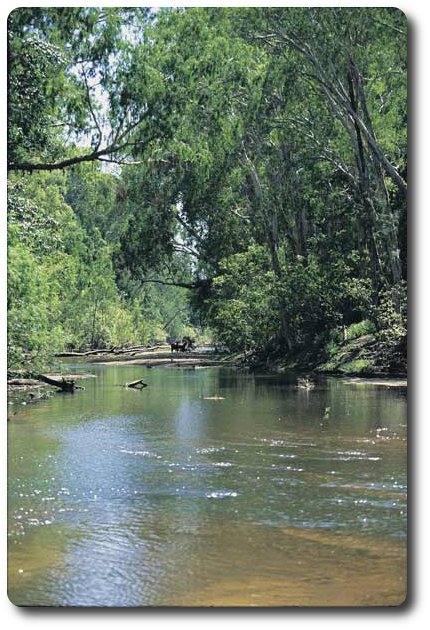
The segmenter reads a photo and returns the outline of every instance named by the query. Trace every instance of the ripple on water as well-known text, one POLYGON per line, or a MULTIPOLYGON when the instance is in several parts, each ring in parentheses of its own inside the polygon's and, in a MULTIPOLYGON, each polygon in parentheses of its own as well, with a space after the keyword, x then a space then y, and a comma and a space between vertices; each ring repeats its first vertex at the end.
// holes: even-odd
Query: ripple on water
POLYGON ((379 461, 383 458, 376 456, 371 456, 367 454, 345 453, 339 453, 338 457, 334 457, 333 459, 339 461, 361 461, 359 460, 366 461, 379 461))
POLYGON ((195 450, 196 453, 205 455, 206 454, 218 453, 227 450, 226 447, 220 446, 212 446, 208 447, 197 447, 195 450))
POLYGON ((238 496, 238 493, 234 491, 215 491, 206 494, 206 498, 217 499, 234 498, 238 496))
POLYGON ((120 451, 121 453, 150 458, 161 459, 162 459, 162 456, 150 451, 146 450, 133 450, 121 448, 120 451))

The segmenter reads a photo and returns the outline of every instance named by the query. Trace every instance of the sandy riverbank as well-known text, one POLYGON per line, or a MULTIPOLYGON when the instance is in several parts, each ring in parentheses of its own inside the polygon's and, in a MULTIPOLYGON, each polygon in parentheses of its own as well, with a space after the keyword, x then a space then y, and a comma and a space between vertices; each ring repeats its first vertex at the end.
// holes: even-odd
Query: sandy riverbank
POLYGON ((104 353, 100 355, 93 355, 86 357, 86 361, 93 363, 121 365, 144 365, 148 367, 193 367, 232 366, 237 365, 237 362, 228 355, 211 352, 200 352, 196 351, 186 352, 172 352, 168 346, 164 347, 160 347, 154 350, 147 350, 116 353, 104 353))

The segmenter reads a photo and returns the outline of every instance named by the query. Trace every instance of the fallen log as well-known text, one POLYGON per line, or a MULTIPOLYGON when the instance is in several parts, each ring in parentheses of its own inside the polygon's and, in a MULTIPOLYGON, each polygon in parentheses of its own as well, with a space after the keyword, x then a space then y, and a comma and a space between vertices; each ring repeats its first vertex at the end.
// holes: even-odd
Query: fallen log
POLYGON ((74 380, 67 380, 63 378, 59 379, 54 379, 42 374, 38 376, 38 380, 39 380, 49 385, 54 386, 60 388, 64 392, 73 392, 77 389, 85 389, 82 387, 76 385, 74 380))
POLYGON ((133 348, 134 349, 138 350, 142 349, 144 351, 148 351, 148 352, 156 350, 159 350, 165 347, 169 347, 165 344, 156 344, 158 345, 150 346, 144 346, 133 348))
POLYGON ((115 354, 125 354, 142 351, 143 352, 148 352, 153 351, 164 347, 159 345, 155 346, 137 345, 139 346, 133 346, 121 348, 117 348, 112 352, 115 354))
POLYGON ((7 385, 10 386, 18 386, 23 387, 38 386, 40 387, 39 381, 34 379, 26 378, 13 378, 15 379, 10 379, 7 381, 7 385))
POLYGON ((105 354, 113 352, 113 350, 107 349, 100 349, 96 350, 91 350, 82 352, 72 351, 68 351, 57 353, 54 355, 57 357, 84 357, 92 355, 105 354))
POLYGON ((142 352, 150 352, 165 347, 161 345, 152 346, 138 345, 140 346, 125 347, 121 348, 115 347, 107 349, 108 348, 90 350, 86 351, 67 351, 56 353, 55 356, 61 358, 85 357, 94 355, 113 354, 117 355, 120 354, 129 354, 141 351, 142 352))
POLYGON ((100 349, 95 349, 84 352, 83 355, 86 356, 101 354, 105 354, 113 352, 113 349, 109 349, 104 348, 100 349))
POLYGON ((127 382, 125 386, 128 388, 142 389, 148 386, 146 383, 144 383, 142 379, 139 379, 139 380, 128 383, 127 382))

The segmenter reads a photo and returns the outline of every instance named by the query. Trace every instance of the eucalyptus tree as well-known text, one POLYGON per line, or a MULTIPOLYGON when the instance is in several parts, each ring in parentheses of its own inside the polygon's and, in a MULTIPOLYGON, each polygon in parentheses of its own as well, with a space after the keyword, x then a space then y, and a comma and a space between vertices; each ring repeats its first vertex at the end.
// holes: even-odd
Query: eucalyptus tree
POLYGON ((132 53, 137 43, 144 38, 147 26, 154 17, 149 8, 128 8, 67 7, 63 8, 17 8, 10 14, 8 22, 8 106, 9 151, 8 166, 10 170, 27 171, 63 169, 82 162, 95 161, 122 162, 130 160, 136 149, 148 145, 154 137, 164 133, 163 118, 158 105, 166 91, 165 79, 149 67, 143 72, 136 72, 136 66, 139 62, 132 53))
POLYGON ((372 318, 383 325, 402 314, 406 265, 406 105, 406 41, 404 16, 395 9, 202 8, 174 9, 18 8, 9 19, 9 168, 13 170, 67 170, 65 200, 75 212, 91 252, 99 246, 101 255, 94 257, 94 268, 112 280, 114 271, 117 289, 97 291, 88 273, 86 319, 93 313, 94 339, 103 292, 120 308, 119 295, 127 295, 129 314, 139 312, 168 328, 171 321, 185 326, 193 317, 179 288, 193 288, 192 306, 221 332, 230 345, 267 347, 293 350, 323 340, 331 329, 353 317, 372 318), (100 172, 93 161, 120 164, 112 173, 100 172), (243 321, 246 331, 237 331, 243 321))
MULTIPOLYGON (((321 332, 321 321, 327 329, 353 316, 368 315, 384 287, 400 285, 399 230, 405 211, 405 47, 403 16, 395 11, 272 8, 246 9, 190 9, 159 12, 151 32, 151 56, 159 71, 169 79, 174 98, 169 123, 176 130, 172 137, 157 139, 143 155, 144 167, 123 177, 130 210, 130 222, 123 249, 135 267, 142 260, 145 279, 158 279, 146 270, 160 264, 173 282, 200 289, 200 308, 209 303, 215 314, 210 286, 213 278, 217 300, 228 299, 216 277, 224 277, 230 258, 252 250, 255 243, 268 249, 273 275, 270 283, 273 294, 278 296, 277 309, 279 342, 290 349, 303 337, 302 330, 321 332), (171 274, 173 260, 189 260, 185 280, 179 263, 171 274), (308 324, 297 313, 313 303, 308 324), (307 296, 306 285, 315 289, 314 297, 307 296), (301 289, 294 291, 292 278, 301 289)), ((235 264, 247 264, 248 256, 238 257, 235 264)))
POLYGON ((258 9, 247 14, 247 27, 241 27, 246 38, 262 45, 268 54, 273 56, 281 66, 297 68, 297 62, 302 64, 297 76, 307 84, 307 101, 314 102, 332 116, 335 124, 321 132, 318 116, 306 114, 306 107, 297 115, 287 115, 284 124, 287 133, 294 133, 294 127, 298 127, 309 147, 313 147, 313 157, 324 160, 335 169, 347 188, 345 202, 357 209, 357 228, 361 242, 361 249, 369 252, 372 281, 376 294, 384 274, 390 283, 399 283, 402 277, 399 241, 399 226, 405 227, 400 218, 406 211, 406 80, 407 46, 405 16, 397 9, 331 9, 258 9))
POLYGON ((140 260, 144 263, 165 263, 174 255, 189 259, 188 271, 192 271, 195 280, 187 282, 191 286, 201 287, 215 274, 219 259, 247 246, 249 235, 243 225, 240 209, 240 188, 244 185, 239 157, 242 150, 244 117, 251 108, 261 80, 261 62, 255 58, 253 47, 233 35, 233 26, 227 10, 194 9, 158 12, 151 37, 151 56, 157 63, 158 70, 169 79, 173 98, 168 125, 175 130, 171 137, 159 140, 141 154, 142 166, 124 170, 123 179, 130 211, 130 228, 125 238, 124 250, 130 261, 139 264, 139 244, 143 243, 140 260))

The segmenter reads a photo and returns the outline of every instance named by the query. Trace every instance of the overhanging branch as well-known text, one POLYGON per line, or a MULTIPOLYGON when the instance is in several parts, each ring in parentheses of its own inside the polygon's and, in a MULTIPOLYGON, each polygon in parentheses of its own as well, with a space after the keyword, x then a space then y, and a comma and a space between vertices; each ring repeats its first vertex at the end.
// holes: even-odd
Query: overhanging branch
POLYGON ((121 164, 130 163, 125 161, 125 154, 120 157, 114 157, 126 149, 146 146, 156 137, 156 132, 152 133, 147 139, 140 141, 127 140, 130 136, 131 132, 142 122, 145 116, 143 115, 140 119, 132 123, 120 134, 115 136, 115 141, 101 149, 91 151, 90 153, 80 155, 54 162, 8 162, 8 170, 29 172, 38 171, 46 171, 61 170, 84 162, 101 161, 105 161, 106 156, 111 156, 109 161, 121 164))

